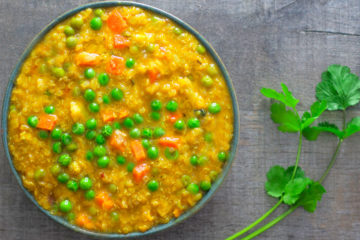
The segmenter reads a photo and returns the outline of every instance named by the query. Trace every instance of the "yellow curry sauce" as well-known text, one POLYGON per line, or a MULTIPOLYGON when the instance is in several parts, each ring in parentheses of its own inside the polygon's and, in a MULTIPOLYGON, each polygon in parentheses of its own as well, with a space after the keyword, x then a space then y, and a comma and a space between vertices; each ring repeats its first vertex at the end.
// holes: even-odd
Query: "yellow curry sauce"
POLYGON ((62 216, 71 223, 92 231, 126 233, 137 231, 145 231, 156 225, 165 223, 179 216, 196 204, 211 187, 227 158, 233 133, 233 110, 227 86, 215 62, 196 38, 167 19, 136 7, 117 7, 102 9, 89 9, 82 11, 54 27, 34 49, 26 60, 16 81, 11 98, 8 135, 9 145, 15 167, 22 177, 23 184, 35 197, 39 204, 53 214, 62 216))

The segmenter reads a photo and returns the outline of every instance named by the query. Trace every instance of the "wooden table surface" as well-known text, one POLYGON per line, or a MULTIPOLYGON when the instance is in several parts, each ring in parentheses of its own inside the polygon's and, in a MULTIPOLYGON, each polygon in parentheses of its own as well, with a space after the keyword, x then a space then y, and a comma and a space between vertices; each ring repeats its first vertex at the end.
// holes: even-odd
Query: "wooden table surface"
MULTIPOLYGON (((286 83, 296 96, 301 99, 300 110, 306 110, 314 99, 314 88, 320 79, 320 75, 328 65, 336 63, 347 65, 356 73, 360 74, 360 0, 214 0, 208 1, 178 0, 174 1, 158 0, 144 2, 174 14, 194 27, 207 38, 221 56, 231 75, 237 94, 241 117, 241 130, 238 154, 229 176, 211 201, 197 214, 181 224, 167 231, 159 233, 145 239, 161 240, 192 239, 222 239, 249 223, 268 209, 276 200, 265 195, 263 186, 267 169, 274 164, 287 165, 294 162, 297 148, 297 139, 296 135, 279 133, 269 118, 269 101, 260 96, 259 91, 262 86, 279 88, 280 81, 286 83)), ((319 240, 360 239, 360 161, 359 134, 345 143, 340 153, 338 160, 324 184, 327 191, 315 214, 310 214, 299 209, 258 239, 284 240, 289 239, 314 239, 319 240)), ((19 57, 31 39, 49 22, 63 12, 88 1, 82 0, 0 0, 0 73, 1 100, 3 97, 8 78, 19 57)), ((68 239, 89 239, 85 236, 71 231, 49 219, 32 204, 18 186, 1 147, 0 154, 0 239, 9 240, 68 239)), ((337 141, 332 136, 324 136, 314 143, 305 142, 301 159, 301 164, 309 176, 317 179, 325 168, 337 141)), ((335 121, 340 118, 337 113, 326 114, 335 121)), ((353 116, 360 114, 359 107, 350 110, 353 116)))

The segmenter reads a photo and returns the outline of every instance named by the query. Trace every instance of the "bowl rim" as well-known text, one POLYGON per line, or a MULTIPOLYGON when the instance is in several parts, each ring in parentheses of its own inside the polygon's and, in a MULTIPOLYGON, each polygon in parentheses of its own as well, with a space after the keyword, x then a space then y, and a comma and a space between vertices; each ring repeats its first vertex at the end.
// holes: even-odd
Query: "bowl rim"
POLYGON ((216 191, 222 183, 228 173, 235 158, 238 146, 240 122, 239 115, 238 104, 233 84, 226 68, 219 56, 210 44, 199 32, 179 18, 163 10, 146 4, 129 1, 107 1, 105 2, 94 2, 78 6, 64 13, 57 17, 48 24, 36 35, 25 49, 15 66, 9 78, 3 101, 2 112, 2 137, 4 150, 12 171, 20 187, 28 198, 47 216, 56 222, 68 228, 89 236, 107 238, 119 238, 119 239, 140 237, 152 234, 172 227, 185 220, 200 210, 214 195, 216 191), (118 6, 134 6, 151 12, 169 19, 190 33, 203 45, 213 58, 220 69, 227 85, 228 90, 230 94, 233 110, 233 137, 231 141, 231 145, 229 157, 223 168, 221 173, 214 182, 211 189, 203 196, 201 200, 179 217, 171 220, 168 223, 157 225, 144 232, 133 232, 125 234, 115 233, 107 233, 91 231, 82 228, 70 223, 60 216, 53 215, 38 204, 33 195, 23 186, 21 178, 14 166, 8 145, 8 116, 10 99, 15 81, 21 69, 24 62, 34 48, 43 38, 51 30, 59 23, 83 10, 90 8, 100 8, 115 7, 118 6))

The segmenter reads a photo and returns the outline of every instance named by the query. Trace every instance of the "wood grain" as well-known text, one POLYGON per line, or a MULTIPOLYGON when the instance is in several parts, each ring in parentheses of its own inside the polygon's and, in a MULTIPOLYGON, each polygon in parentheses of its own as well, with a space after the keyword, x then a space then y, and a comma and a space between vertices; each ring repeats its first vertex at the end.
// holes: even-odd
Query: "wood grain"
MULTIPOLYGON (((264 192, 263 185, 266 171, 272 164, 285 164, 294 161, 297 145, 297 139, 295 135, 278 133, 269 117, 269 102, 259 95, 259 90, 262 86, 278 88, 281 82, 285 82, 302 103, 300 109, 305 110, 314 99, 314 88, 318 81, 321 73, 329 64, 338 63, 350 66, 355 73, 360 74, 360 0, 213 0, 207 1, 177 0, 173 1, 159 0, 142 1, 165 10, 181 18, 193 26, 206 37, 219 53, 228 69, 235 85, 241 114, 241 128, 239 152, 229 176, 215 196, 200 212, 182 224, 165 232, 160 233, 144 239, 164 240, 173 239, 222 239, 249 223, 274 204, 274 200, 267 197, 264 192)), ((359 159, 360 151, 358 144, 360 136, 356 136, 344 144, 337 162, 325 183, 327 191, 315 214, 309 214, 300 209, 258 239, 279 240, 294 239, 319 240, 360 239, 360 163, 359 159)), ((90 1, 78 0, 0 0, 0 76, 1 100, 3 97, 8 78, 17 60, 29 41, 50 21, 63 12, 76 6, 90 1)), ((11 172, 2 148, 0 151, 0 239, 8 240, 67 239, 89 239, 85 236, 75 233, 57 224, 45 216, 27 199, 18 186, 11 172)), ((301 164, 310 176, 316 178, 325 169, 336 143, 334 138, 324 135, 315 143, 305 142, 301 164)), ((359 108, 352 108, 351 116, 360 115, 359 108)), ((336 112, 327 115, 336 122, 339 117, 336 112)))

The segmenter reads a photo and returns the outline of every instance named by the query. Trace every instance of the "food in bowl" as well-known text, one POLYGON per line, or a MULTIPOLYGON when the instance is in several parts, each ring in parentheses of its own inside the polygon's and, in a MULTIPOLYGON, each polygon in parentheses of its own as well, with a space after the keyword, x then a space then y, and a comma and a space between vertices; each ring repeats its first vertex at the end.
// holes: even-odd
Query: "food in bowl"
POLYGON ((29 190, 41 206, 52 214, 62 216, 71 223, 91 231, 120 233, 143 232, 157 225, 166 223, 182 214, 196 204, 211 187, 228 157, 233 134, 233 108, 227 85, 213 58, 195 37, 168 19, 137 7, 121 6, 109 8, 86 9, 57 25, 36 45, 24 63, 12 91, 8 116, 8 144, 14 165, 21 177, 23 186, 29 190))

